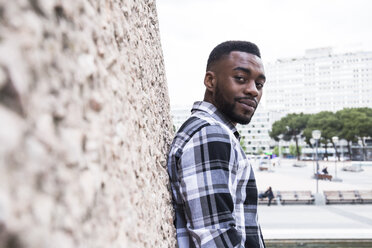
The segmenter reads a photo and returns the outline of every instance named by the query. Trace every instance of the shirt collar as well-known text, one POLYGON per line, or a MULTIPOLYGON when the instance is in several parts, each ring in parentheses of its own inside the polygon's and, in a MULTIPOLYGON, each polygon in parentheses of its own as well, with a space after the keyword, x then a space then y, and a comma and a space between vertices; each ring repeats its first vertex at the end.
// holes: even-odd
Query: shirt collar
POLYGON ((237 139, 240 140, 240 135, 236 128, 234 124, 212 104, 208 102, 204 101, 198 101, 194 103, 191 111, 192 113, 195 111, 202 111, 206 112, 210 115, 215 119, 220 122, 221 122, 227 126, 234 134, 237 139))

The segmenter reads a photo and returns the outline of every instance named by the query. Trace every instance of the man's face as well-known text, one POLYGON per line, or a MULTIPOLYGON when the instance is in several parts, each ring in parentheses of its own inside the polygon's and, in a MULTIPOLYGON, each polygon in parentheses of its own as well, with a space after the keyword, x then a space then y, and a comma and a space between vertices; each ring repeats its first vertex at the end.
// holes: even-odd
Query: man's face
POLYGON ((234 123, 247 124, 249 123, 253 115, 262 96, 262 89, 265 82, 264 68, 260 58, 254 55, 244 52, 234 51, 214 64, 211 69, 212 73, 210 74, 214 75, 215 83, 212 95, 212 103, 226 116, 234 123))

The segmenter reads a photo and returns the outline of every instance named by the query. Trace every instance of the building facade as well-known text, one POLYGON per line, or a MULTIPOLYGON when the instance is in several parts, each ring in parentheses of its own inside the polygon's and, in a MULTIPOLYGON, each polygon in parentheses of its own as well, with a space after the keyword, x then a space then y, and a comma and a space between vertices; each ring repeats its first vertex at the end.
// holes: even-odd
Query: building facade
POLYGON ((331 48, 322 48, 318 49, 307 50, 305 56, 286 59, 280 59, 273 63, 268 64, 265 66, 268 83, 265 88, 266 102, 267 111, 278 111, 284 113, 316 113, 322 111, 336 111, 344 108, 365 107, 372 107, 372 52, 358 52, 352 53, 334 54, 331 48))
MULTIPOLYGON (((332 48, 326 48, 312 49, 306 51, 305 56, 283 59, 279 59, 273 63, 267 64, 265 68, 268 82, 265 88, 265 104, 267 112, 277 112, 284 116, 289 113, 317 113, 321 111, 337 111, 345 108, 372 107, 372 52, 354 52, 338 54, 332 52, 332 48)), ((304 152, 311 152, 311 149, 301 140, 304 152)), ((270 126, 278 119, 270 119, 270 126)), ((285 148, 291 143, 285 142, 285 148)))
POLYGON ((242 125, 238 124, 237 128, 241 136, 241 143, 244 148, 247 154, 255 154, 269 152, 271 143, 270 142, 271 139, 269 135, 269 131, 271 127, 270 123, 270 119, 274 119, 270 113, 260 106, 256 111, 249 124, 247 125, 242 125))

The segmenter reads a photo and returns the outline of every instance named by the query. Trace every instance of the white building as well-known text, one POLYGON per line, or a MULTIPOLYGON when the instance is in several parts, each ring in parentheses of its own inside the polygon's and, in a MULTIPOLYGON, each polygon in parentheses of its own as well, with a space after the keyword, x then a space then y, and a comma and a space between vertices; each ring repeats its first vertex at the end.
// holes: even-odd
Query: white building
POLYGON ((372 107, 372 52, 361 52, 338 54, 332 53, 332 48, 323 48, 317 49, 307 50, 305 56, 293 58, 276 60, 276 62, 267 64, 265 68, 266 72, 267 82, 265 86, 265 93, 266 107, 268 111, 278 111, 284 113, 316 113, 322 111, 336 111, 348 107, 372 107))
MULTIPOLYGON (((320 48, 306 51, 305 56, 277 60, 276 62, 267 64, 265 67, 267 82, 265 86, 265 104, 267 111, 272 112, 273 111, 281 113, 283 116, 289 113, 317 113, 321 111, 336 111, 345 108, 368 107, 372 107, 372 52, 357 52, 337 54, 333 53, 331 48, 320 48)), ((305 142, 301 141, 301 146, 306 146, 305 142)), ((270 120, 271 124, 276 120, 270 120)), ((287 142, 285 146, 290 145, 287 142)))
POLYGON ((269 135, 269 131, 271 128, 271 122, 270 120, 274 119, 278 119, 278 117, 275 117, 276 112, 268 112, 260 104, 251 120, 251 122, 247 125, 237 125, 237 129, 241 135, 244 142, 244 146, 246 147, 246 153, 253 154, 263 152, 267 152, 271 151, 270 146, 275 145, 271 143, 271 139, 269 135))

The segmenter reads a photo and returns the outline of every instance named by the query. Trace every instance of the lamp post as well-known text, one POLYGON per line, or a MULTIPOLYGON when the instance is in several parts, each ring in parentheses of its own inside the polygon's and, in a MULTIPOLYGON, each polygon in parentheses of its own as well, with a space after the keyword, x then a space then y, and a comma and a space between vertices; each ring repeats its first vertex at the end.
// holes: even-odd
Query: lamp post
POLYGON ((311 138, 310 140, 310 144, 311 142, 313 153, 312 151, 312 156, 313 164, 312 162, 313 166, 313 172, 315 175, 315 165, 314 160, 315 162, 314 155, 314 146, 316 141, 314 140, 316 139, 311 138))
POLYGON ((336 151, 336 147, 339 140, 340 139, 336 136, 335 136, 331 138, 333 139, 332 140, 335 146, 335 176, 332 180, 333 181, 340 181, 338 182, 343 181, 337 177, 337 161, 336 157, 337 158, 336 154, 337 156, 336 151))
POLYGON ((316 194, 318 194, 319 193, 318 188, 318 178, 319 170, 318 153, 318 142, 321 136, 321 131, 319 130, 313 130, 312 133, 312 137, 316 142, 316 194))

